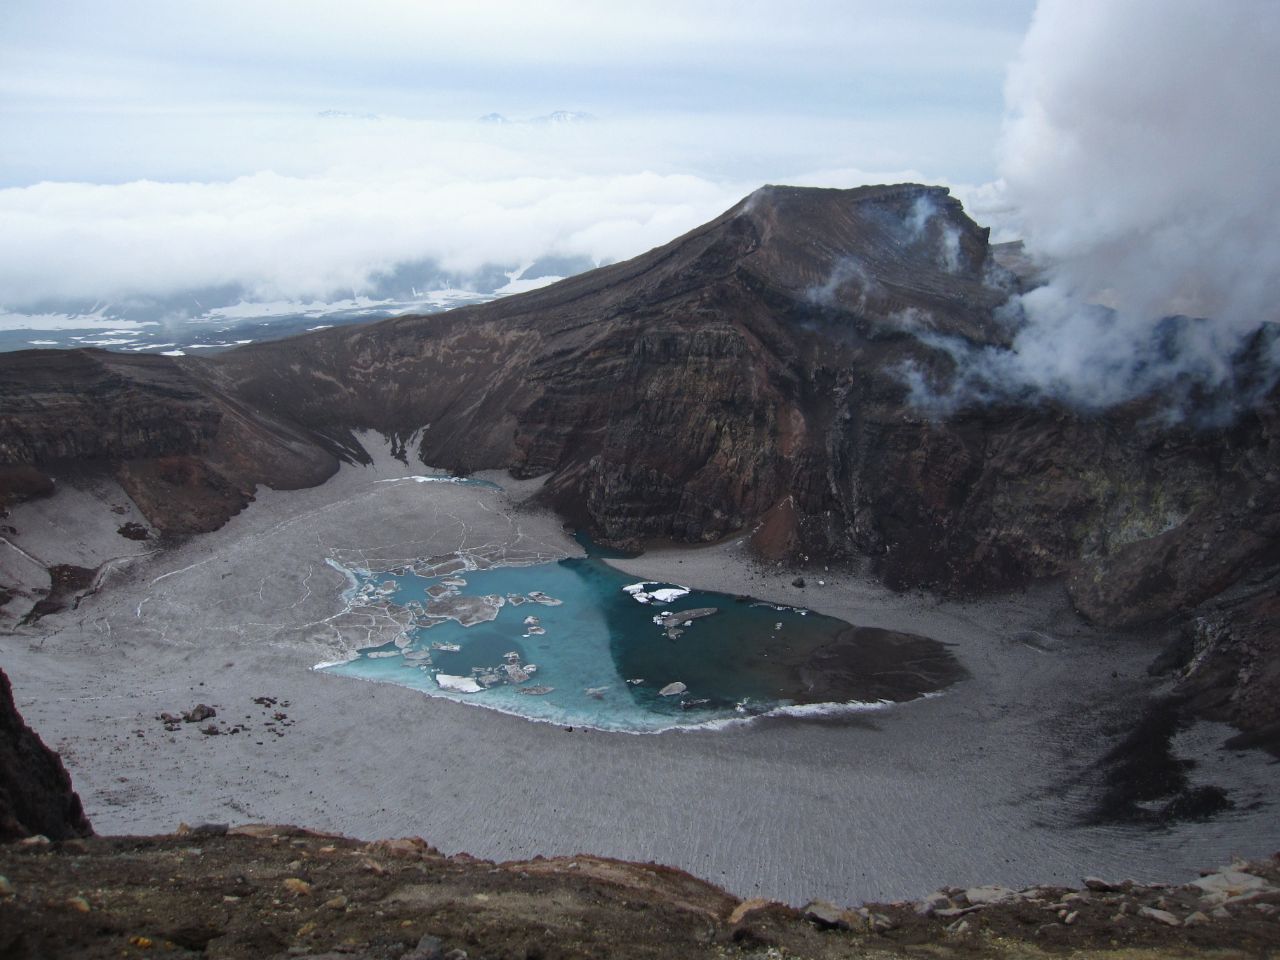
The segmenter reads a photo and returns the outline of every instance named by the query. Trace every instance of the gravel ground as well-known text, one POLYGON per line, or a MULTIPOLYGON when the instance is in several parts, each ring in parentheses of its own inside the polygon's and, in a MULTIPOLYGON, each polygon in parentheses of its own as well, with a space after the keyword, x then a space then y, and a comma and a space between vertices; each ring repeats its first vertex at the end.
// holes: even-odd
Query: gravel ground
POLYGON ((584 853, 674 865, 741 895, 799 904, 818 897, 844 903, 917 897, 944 885, 1076 883, 1085 873, 1179 881, 1234 855, 1265 856, 1280 844, 1280 826, 1269 798, 1280 795, 1280 768, 1261 753, 1234 754, 1218 749, 1228 729, 1202 724, 1177 739, 1195 782, 1222 786, 1236 806, 1213 819, 1161 828, 1084 823, 1097 789, 1096 761, 1139 712, 1153 686, 1144 669, 1157 650, 1148 642, 1102 636, 1077 620, 1054 585, 978 603, 956 603, 918 594, 894 594, 861 577, 808 570, 804 589, 791 586, 795 571, 759 568, 735 541, 700 549, 659 549, 618 565, 632 574, 808 607, 858 623, 924 634, 949 644, 970 675, 941 696, 867 713, 769 719, 715 731, 623 735, 535 723, 385 684, 366 683, 310 670, 360 643, 388 639, 398 628, 393 619, 343 616, 344 578, 324 561, 330 557, 402 560, 463 550, 488 556, 553 557, 578 552, 553 516, 514 507, 537 486, 494 474, 505 493, 470 486, 383 481, 418 472, 384 456, 373 467, 346 467, 322 487, 294 492, 261 491, 256 502, 220 530, 158 553, 115 532, 132 508, 118 489, 102 482, 13 510, 9 542, 45 562, 96 565, 125 553, 144 555, 112 566, 99 591, 71 609, 0 635, 0 658, 26 720, 62 755, 99 833, 163 834, 182 821, 288 822, 369 840, 417 834, 443 850, 502 860, 584 853), (155 718, 201 703, 216 707, 223 736, 203 735, 197 723, 168 730, 155 718))

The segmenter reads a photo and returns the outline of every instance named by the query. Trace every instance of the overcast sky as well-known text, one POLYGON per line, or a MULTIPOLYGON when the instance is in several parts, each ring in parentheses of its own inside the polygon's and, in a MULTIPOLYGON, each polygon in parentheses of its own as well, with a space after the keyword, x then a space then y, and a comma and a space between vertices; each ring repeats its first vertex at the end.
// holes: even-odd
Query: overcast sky
POLYGON ((323 295, 404 260, 430 257, 463 270, 487 262, 521 262, 549 252, 612 260, 636 254, 717 214, 763 182, 838 185, 908 177, 953 183, 982 183, 992 178, 1003 107, 1002 84, 1031 18, 1032 0, 945 3, 902 0, 755 2, 448 2, 292 0, 6 0, 0 7, 0 143, 0 308, 61 296, 107 298, 240 281, 262 297, 323 295), (561 125, 524 123, 556 110, 591 114, 594 121, 561 125), (492 112, 516 122, 502 126, 477 122, 492 112))
POLYGON ((371 0, 357 4, 332 0, 112 0, 7 0, 0 8, 0 91, 4 105, 1 186, 21 185, 48 179, 116 182, 142 177, 205 180, 261 171, 309 173, 326 168, 327 157, 313 149, 285 150, 290 137, 304 137, 298 148, 325 145, 330 135, 307 130, 315 112, 338 110, 423 122, 466 122, 493 111, 517 119, 562 110, 591 112, 606 124, 640 120, 672 126, 682 149, 668 158, 660 138, 625 173, 656 164, 682 172, 796 175, 812 162, 824 167, 918 168, 932 175, 982 181, 993 171, 993 139, 1000 121, 1004 72, 1026 29, 1032 4, 1026 0, 939 3, 892 0, 631 3, 371 0), (713 121, 698 151, 683 142, 703 119, 713 121), (765 131, 784 119, 783 141, 765 131))

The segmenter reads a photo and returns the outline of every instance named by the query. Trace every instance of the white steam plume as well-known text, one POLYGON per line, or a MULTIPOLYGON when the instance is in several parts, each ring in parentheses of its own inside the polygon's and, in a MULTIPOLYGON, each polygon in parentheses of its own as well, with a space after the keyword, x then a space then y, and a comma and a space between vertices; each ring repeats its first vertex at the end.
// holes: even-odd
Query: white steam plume
POLYGON ((959 362, 955 381, 941 395, 917 381, 917 400, 944 411, 976 401, 1040 396, 1095 410, 1150 393, 1163 394, 1171 411, 1186 405, 1194 388, 1233 394, 1232 406, 1249 401, 1273 383, 1280 356, 1264 357, 1265 375, 1247 388, 1235 383, 1234 359, 1260 327, 1280 320, 1280 9, 1275 0, 1236 0, 1222 5, 1190 0, 1041 0, 1006 85, 1007 117, 1001 155, 1002 194, 1031 255, 1046 268, 1048 283, 1010 305, 1025 321, 1010 352, 976 350, 955 342, 943 344, 959 362), (1168 321, 1169 316, 1209 318, 1211 322, 1168 321))

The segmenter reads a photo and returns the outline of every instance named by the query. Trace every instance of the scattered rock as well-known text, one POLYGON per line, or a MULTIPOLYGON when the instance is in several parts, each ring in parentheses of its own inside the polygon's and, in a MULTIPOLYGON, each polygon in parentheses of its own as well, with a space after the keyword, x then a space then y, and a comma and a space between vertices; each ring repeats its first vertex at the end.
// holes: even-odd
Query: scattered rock
POLYGON ((208 736, 215 736, 220 735, 221 732, 215 724, 210 724, 200 729, 201 733, 208 736))
POLYGON ((683 682, 677 681, 668 684, 659 691, 659 695, 664 697, 677 696, 687 691, 687 687, 683 682))
POLYGON ((887 914, 879 913, 871 913, 865 919, 870 929, 875 932, 882 933, 895 929, 899 926, 898 922, 887 914))
POLYGON ((334 910, 342 910, 346 908, 349 902, 348 898, 344 895, 339 894, 322 904, 326 908, 334 910))
POLYGON ((1083 882, 1086 888, 1092 891, 1099 892, 1121 892, 1124 888, 1124 884, 1113 882, 1090 876, 1084 878, 1083 882))
POLYGON ((81 913, 89 913, 92 907, 84 897, 78 896, 70 898, 66 901, 68 906, 74 910, 81 913))
POLYGON ((1249 894, 1260 894, 1274 891, 1278 889, 1261 877, 1240 870, 1227 869, 1201 877, 1188 885, 1203 892, 1202 901, 1209 901, 1214 904, 1220 904, 1229 900, 1249 894))
POLYGON ((1168 911, 1146 906, 1140 906, 1137 912, 1139 916, 1147 918, 1169 926, 1181 926, 1182 922, 1178 917, 1168 911))
POLYGON ((937 891, 917 902, 915 906, 915 911, 918 915, 927 917, 933 915, 940 910, 954 909, 954 904, 948 895, 943 891, 937 891))
POLYGON ((117 531, 119 535, 128 539, 136 541, 144 541, 149 539, 149 533, 146 527, 138 522, 130 521, 119 527, 117 531))
POLYGON ((997 885, 988 885, 969 888, 964 891, 963 895, 970 905, 981 906, 1003 902, 1017 898, 1017 892, 1008 888, 997 885))
POLYGON ((10 896, 14 894, 14 888, 12 884, 7 878, 0 874, 0 896, 10 896))
POLYGON ((205 704, 197 704, 192 710, 183 712, 182 718, 184 722, 191 723, 202 722, 217 716, 216 710, 212 707, 205 704))
POLYGON ((312 885, 308 882, 299 878, 293 877, 285 879, 282 884, 286 891, 296 896, 310 896, 312 892, 312 885))
POLYGON ((803 908, 802 913, 804 917, 823 929, 850 929, 852 925, 849 911, 827 901, 813 901, 803 908))
POLYGON ((803 588, 807 585, 803 577, 796 577, 792 582, 792 586, 799 588, 803 588))
POLYGON ((750 898, 739 903, 729 915, 726 922, 730 926, 735 926, 752 913, 772 905, 773 901, 763 898, 750 898))
POLYGON ((1195 911, 1183 919, 1183 926, 1192 927, 1210 923, 1211 919, 1208 915, 1200 911, 1195 911))

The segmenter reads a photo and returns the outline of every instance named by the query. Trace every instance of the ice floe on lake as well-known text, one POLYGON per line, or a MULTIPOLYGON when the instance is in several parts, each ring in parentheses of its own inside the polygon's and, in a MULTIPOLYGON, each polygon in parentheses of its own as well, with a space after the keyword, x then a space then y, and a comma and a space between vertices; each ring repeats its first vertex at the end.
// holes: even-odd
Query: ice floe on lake
POLYGON ((670 586, 664 586, 657 582, 646 581, 624 586, 621 588, 638 602, 645 604, 666 604, 687 595, 691 592, 690 588, 676 585, 670 586), (650 587, 657 588, 650 591, 650 587))
POLYGON ((437 673, 435 677, 436 683, 443 689, 456 691, 462 693, 481 693, 485 688, 478 683, 473 678, 437 673))

